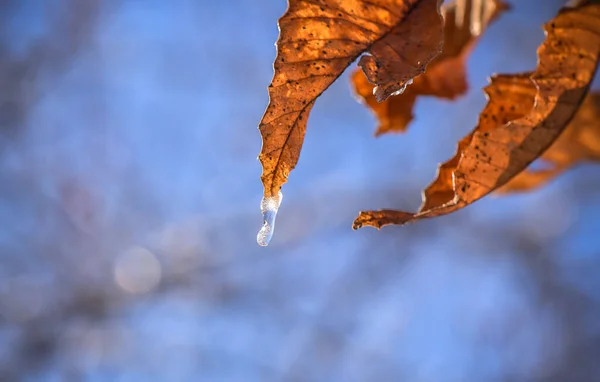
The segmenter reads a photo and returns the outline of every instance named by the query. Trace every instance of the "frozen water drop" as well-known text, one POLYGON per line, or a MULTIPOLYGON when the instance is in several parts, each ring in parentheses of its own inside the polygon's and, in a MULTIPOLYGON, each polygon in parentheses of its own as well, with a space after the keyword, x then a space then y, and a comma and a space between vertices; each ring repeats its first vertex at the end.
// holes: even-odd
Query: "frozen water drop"
POLYGON ((413 83, 413 79, 408 79, 410 80, 406 81, 404 85, 398 90, 392 93, 391 96, 394 96, 402 94, 405 90, 406 90, 407 86, 411 85, 413 83))
POLYGON ((277 197, 263 197, 260 206, 263 217, 263 225, 257 235, 257 243, 261 246, 267 246, 272 238, 274 230, 277 212, 282 200, 282 194, 280 190, 277 197))

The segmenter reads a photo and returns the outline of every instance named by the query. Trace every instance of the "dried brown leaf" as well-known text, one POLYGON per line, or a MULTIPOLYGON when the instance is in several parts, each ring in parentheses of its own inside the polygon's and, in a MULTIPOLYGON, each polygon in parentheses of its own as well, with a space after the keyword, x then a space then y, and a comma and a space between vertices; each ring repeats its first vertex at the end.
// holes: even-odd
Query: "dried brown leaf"
POLYGON ((468 88, 466 69, 466 62, 469 55, 487 26, 495 20, 504 12, 509 9, 509 5, 501 0, 483 0, 485 4, 484 8, 491 11, 486 12, 482 21, 482 28, 477 35, 473 34, 470 27, 472 23, 472 1, 467 1, 464 9, 458 9, 458 2, 451 3, 442 7, 444 19, 444 39, 443 52, 430 62, 427 71, 415 78, 413 83, 401 94, 393 96, 382 102, 377 102, 373 93, 373 86, 360 70, 356 70, 351 77, 351 82, 358 97, 369 106, 380 121, 375 136, 390 132, 404 132, 414 117, 413 112, 414 104, 418 96, 434 96, 444 99, 452 100, 466 92, 468 88), (461 13, 463 17, 458 17, 457 12, 461 13))
POLYGON ((480 116, 479 124, 472 133, 459 142, 457 154, 438 169, 438 178, 423 192, 424 202, 418 213, 408 213, 389 210, 361 212, 354 222, 354 229, 367 225, 379 228, 387 224, 404 224, 411 221, 448 214, 475 202, 492 191, 502 186, 524 169, 553 143, 573 117, 586 94, 597 67, 600 50, 600 4, 587 3, 576 8, 564 8, 555 19, 545 25, 546 39, 538 50, 538 66, 533 74, 495 76, 486 90, 489 101, 480 116))
POLYGON ((596 92, 588 94, 581 106, 565 130, 546 152, 540 157, 550 167, 539 170, 528 169, 520 173, 496 192, 505 193, 523 191, 527 191, 541 186, 563 172, 580 163, 589 161, 600 162, 600 93, 596 92))
POLYGON ((259 158, 263 167, 262 179, 265 197, 277 197, 280 189, 297 163, 304 138, 308 115, 315 101, 342 73, 360 54, 367 53, 359 61, 370 81, 377 85, 376 96, 382 100, 406 86, 406 82, 424 71, 426 66, 441 50, 442 38, 442 21, 439 12, 441 0, 289 0, 288 10, 279 20, 280 35, 277 44, 277 55, 274 65, 274 76, 269 88, 270 101, 259 127, 263 138, 263 144, 259 158))

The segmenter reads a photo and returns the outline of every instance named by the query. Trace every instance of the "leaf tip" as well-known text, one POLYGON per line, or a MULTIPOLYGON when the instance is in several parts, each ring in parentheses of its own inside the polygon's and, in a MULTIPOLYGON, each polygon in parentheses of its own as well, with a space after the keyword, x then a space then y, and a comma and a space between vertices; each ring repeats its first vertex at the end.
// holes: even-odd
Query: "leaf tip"
POLYGON ((365 226, 370 226, 379 230, 382 227, 372 223, 372 218, 369 214, 368 212, 360 211, 358 215, 353 222, 352 227, 353 230, 357 230, 364 227, 365 226))
POLYGON ((379 230, 386 225, 403 225, 414 219, 415 214, 394 210, 380 210, 376 211, 360 211, 352 226, 354 230, 367 226, 373 227, 379 230))

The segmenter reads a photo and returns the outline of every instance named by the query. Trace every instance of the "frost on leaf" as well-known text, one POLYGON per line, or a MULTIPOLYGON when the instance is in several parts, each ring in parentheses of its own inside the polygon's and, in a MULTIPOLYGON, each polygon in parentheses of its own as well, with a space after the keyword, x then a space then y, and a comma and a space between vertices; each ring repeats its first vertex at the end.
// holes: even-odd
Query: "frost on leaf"
POLYGON ((502 75, 493 77, 490 84, 485 90, 488 97, 488 103, 480 115, 479 123, 475 130, 459 142, 456 155, 438 168, 438 177, 423 192, 423 203, 417 214, 388 210, 361 212, 352 225, 356 229, 367 225, 379 228, 388 224, 403 224, 420 219, 444 215, 465 207, 507 183, 543 153, 557 138, 571 120, 586 95, 597 67, 600 50, 600 3, 587 1, 576 7, 563 9, 555 19, 545 25, 546 39, 538 49, 538 63, 535 72, 518 75, 502 75))
POLYGON ((413 110, 414 104, 419 96, 433 96, 450 100, 462 95, 468 90, 466 63, 469 56, 485 29, 504 12, 509 9, 508 4, 500 0, 462 0, 460 1, 446 2, 442 7, 442 12, 444 19, 444 35, 443 52, 430 62, 425 72, 414 79, 413 83, 401 94, 393 96, 382 102, 378 102, 373 94, 373 86, 359 69, 352 74, 351 81, 355 92, 359 99, 367 105, 377 117, 379 124, 375 136, 391 132, 396 133, 405 132, 409 123, 414 119, 413 110))

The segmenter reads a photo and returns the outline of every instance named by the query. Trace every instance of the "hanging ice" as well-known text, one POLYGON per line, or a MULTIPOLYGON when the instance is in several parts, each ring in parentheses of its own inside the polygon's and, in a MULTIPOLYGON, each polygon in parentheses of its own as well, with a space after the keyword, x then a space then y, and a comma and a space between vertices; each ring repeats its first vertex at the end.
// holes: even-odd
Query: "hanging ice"
POLYGON ((277 197, 262 197, 260 208, 263 215, 263 225, 257 235, 257 243, 261 246, 267 246, 272 238, 275 225, 275 221, 277 212, 282 200, 282 194, 280 190, 277 197))
POLYGON ((413 79, 412 78, 405 82, 405 83, 400 89, 392 93, 391 96, 394 96, 402 94, 405 90, 406 90, 407 86, 411 85, 413 83, 413 79))

